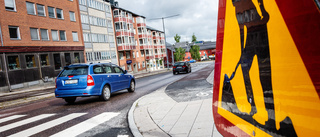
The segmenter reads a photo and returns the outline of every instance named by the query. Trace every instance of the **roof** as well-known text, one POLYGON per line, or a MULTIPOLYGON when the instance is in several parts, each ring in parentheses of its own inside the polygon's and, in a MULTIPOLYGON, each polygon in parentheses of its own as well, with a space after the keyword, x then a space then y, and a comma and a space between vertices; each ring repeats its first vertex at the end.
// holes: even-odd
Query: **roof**
POLYGON ((179 48, 180 47, 187 50, 186 51, 186 52, 190 52, 189 51, 191 48, 191 46, 196 45, 198 45, 200 48, 200 50, 215 49, 216 47, 216 42, 208 41, 203 41, 205 42, 194 44, 195 43, 181 42, 175 44, 175 48, 179 48))
POLYGON ((112 9, 119 9, 130 13, 134 16, 138 16, 141 17, 146 18, 146 17, 135 13, 123 8, 114 6, 112 4, 111 8, 112 6, 112 9))
POLYGON ((154 31, 163 32, 163 31, 158 30, 149 26, 147 26, 147 29, 154 31))

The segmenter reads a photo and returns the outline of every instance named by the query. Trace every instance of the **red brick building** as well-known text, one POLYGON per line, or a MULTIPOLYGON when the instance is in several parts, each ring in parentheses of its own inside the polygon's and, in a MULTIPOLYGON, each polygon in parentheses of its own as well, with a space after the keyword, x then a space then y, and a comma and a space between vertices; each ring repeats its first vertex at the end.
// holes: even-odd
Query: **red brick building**
POLYGON ((134 13, 130 11, 120 8, 116 6, 113 6, 113 11, 115 34, 118 52, 119 66, 125 70, 132 72, 151 71, 163 68, 163 57, 165 57, 164 33, 150 27, 147 27, 145 17, 134 13))
POLYGON ((27 87, 49 81, 54 81, 53 79, 61 71, 64 66, 74 63, 84 62, 84 47, 79 11, 78 0, 50 1, 28 0, 2 0, 0 3, 0 34, 1 39, 0 52, 0 91, 7 91, 13 89, 27 87))

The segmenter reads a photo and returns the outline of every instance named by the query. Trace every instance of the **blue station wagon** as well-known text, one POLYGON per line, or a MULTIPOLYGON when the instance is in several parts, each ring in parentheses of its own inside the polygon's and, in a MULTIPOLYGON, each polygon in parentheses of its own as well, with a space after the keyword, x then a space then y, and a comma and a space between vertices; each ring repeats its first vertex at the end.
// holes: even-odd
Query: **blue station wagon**
POLYGON ((111 93, 121 90, 126 89, 130 92, 135 92, 135 79, 133 75, 129 74, 126 70, 122 70, 119 66, 111 63, 97 63, 95 64, 75 64, 67 66, 61 71, 56 80, 55 97, 59 98, 63 98, 67 103, 74 103, 77 97, 99 96, 102 100, 106 101, 110 99, 111 93))

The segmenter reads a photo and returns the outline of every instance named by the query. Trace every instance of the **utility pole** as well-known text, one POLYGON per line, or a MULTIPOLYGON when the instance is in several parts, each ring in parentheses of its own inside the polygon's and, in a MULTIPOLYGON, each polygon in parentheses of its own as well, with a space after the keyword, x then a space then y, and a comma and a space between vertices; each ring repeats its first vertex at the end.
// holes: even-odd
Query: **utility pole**
MULTIPOLYGON (((151 20, 155 20, 162 19, 163 28, 165 41, 166 52, 167 56, 167 61, 166 59, 167 63, 167 69, 169 69, 168 53, 167 50, 166 39, 165 26, 164 19, 169 18, 175 17, 181 15, 179 14, 175 15, 169 16, 159 18, 149 19, 151 20)), ((172 56, 173 58, 173 55, 172 56)))

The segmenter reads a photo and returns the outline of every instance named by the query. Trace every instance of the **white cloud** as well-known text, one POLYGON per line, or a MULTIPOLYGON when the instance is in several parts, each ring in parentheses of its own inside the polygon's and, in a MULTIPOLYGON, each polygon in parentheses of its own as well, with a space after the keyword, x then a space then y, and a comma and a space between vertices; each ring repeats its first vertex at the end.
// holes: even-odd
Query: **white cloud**
POLYGON ((165 23, 167 42, 174 44, 175 42, 173 37, 177 34, 181 36, 181 41, 191 41, 192 34, 194 33, 197 38, 197 40, 214 41, 216 40, 216 32, 218 9, 218 0, 202 0, 198 1, 190 0, 118 0, 120 7, 128 10, 139 15, 145 16, 147 20, 147 25, 154 28, 159 30, 163 30, 162 21, 161 19, 157 20, 151 20, 149 19, 165 17, 179 14, 179 16, 165 19, 165 23))

